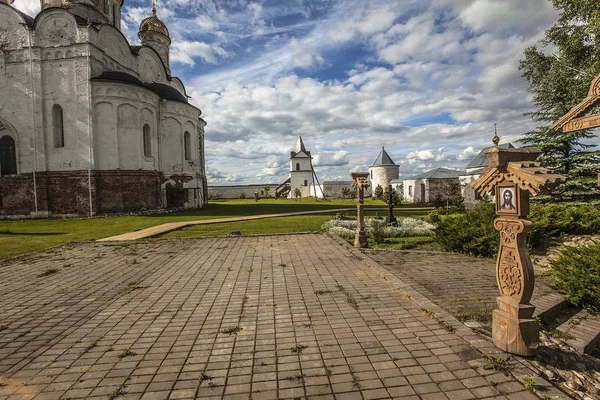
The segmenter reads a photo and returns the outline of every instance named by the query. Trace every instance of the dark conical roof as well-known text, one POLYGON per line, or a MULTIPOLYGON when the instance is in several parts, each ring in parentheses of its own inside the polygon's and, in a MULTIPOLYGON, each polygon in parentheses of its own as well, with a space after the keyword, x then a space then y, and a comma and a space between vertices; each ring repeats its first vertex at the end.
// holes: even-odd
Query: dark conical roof
POLYGON ((384 147, 382 147, 382 149, 377 158, 373 164, 373 166, 386 165, 396 165, 387 152, 386 152, 384 147))

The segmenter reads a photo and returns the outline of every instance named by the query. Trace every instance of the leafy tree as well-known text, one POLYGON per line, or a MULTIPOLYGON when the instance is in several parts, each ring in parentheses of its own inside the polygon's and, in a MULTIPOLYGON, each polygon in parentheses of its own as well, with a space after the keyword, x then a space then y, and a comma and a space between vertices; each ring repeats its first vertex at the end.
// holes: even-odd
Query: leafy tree
POLYGON ((529 84, 536 110, 527 114, 541 126, 525 134, 522 143, 539 147, 543 153, 540 160, 557 173, 569 176, 569 181, 557 189, 552 197, 564 201, 600 201, 600 192, 597 181, 600 159, 600 154, 591 143, 596 136, 591 130, 566 133, 548 127, 586 97, 590 83, 600 72, 600 3, 596 0, 551 0, 554 6, 561 13, 557 23, 548 29, 544 38, 538 45, 527 48, 520 63, 520 69, 529 84))
POLYGON ((375 198, 381 200, 383 199, 384 190, 381 185, 377 185, 373 193, 375 198))
POLYGON ((265 197, 269 198, 268 197, 270 196, 270 192, 271 186, 269 184, 265 184, 263 189, 265 194, 265 197))
POLYGON ((295 199, 301 198, 302 196, 301 190, 299 188, 295 188, 294 193, 295 199))

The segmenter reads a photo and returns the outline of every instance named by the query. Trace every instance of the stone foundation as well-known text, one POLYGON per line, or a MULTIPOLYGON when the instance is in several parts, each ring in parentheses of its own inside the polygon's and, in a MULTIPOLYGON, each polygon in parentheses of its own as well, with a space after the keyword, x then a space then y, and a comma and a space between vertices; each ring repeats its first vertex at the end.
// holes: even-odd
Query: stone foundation
POLYGON ((0 177, 0 218, 18 217, 71 215, 90 215, 90 182, 91 180, 91 205, 93 214, 132 212, 162 208, 161 185, 165 180, 162 173, 155 171, 129 170, 91 171, 91 177, 86 169, 77 171, 53 172, 42 172, 36 173, 34 186, 33 174, 25 174, 0 177), (34 196, 37 192, 38 213, 36 216, 34 196))

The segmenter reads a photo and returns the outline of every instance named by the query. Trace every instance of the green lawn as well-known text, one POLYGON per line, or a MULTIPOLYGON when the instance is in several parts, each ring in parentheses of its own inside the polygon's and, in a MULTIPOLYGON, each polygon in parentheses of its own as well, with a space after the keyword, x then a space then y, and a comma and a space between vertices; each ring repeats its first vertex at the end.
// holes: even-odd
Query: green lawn
MULTIPOLYGON (((299 200, 277 199, 262 199, 256 203, 252 198, 243 200, 233 200, 213 201, 203 209, 147 216, 125 216, 82 218, 32 220, 0 220, 0 259, 4 259, 70 242, 94 240, 169 222, 173 222, 252 215, 301 211, 320 210, 355 207, 355 202, 351 200, 317 201, 306 199, 299 200)), ((386 215, 385 204, 380 201, 366 199, 364 206, 382 208, 380 215, 386 215)), ((286 229, 280 228, 276 231, 269 231, 265 227, 261 233, 282 233, 286 229)), ((267 220, 253 221, 258 226, 265 224, 267 220)), ((224 228, 223 232, 230 232, 241 228, 228 230, 224 228)), ((317 221, 310 226, 321 225, 317 221)), ((397 212, 398 216, 402 214, 401 208, 397 212)), ((426 213, 422 212, 409 212, 415 214, 426 213)), ((299 223, 299 226, 308 222, 299 223)), ((317 229, 304 229, 310 231, 317 229)))
POLYGON ((198 225, 167 233, 161 236, 161 238, 197 237, 214 236, 225 236, 234 231, 239 231, 243 235, 272 234, 306 232, 318 232, 324 222, 332 218, 332 215, 312 215, 310 216, 294 216, 237 222, 212 224, 208 225, 198 225))

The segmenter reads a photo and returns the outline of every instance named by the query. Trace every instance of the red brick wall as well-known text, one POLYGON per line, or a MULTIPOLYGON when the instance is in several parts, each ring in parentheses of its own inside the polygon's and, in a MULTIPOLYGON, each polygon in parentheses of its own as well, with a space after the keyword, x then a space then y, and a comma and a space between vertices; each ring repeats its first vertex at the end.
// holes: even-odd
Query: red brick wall
POLYGON ((96 185, 98 213, 130 212, 161 208, 161 184, 163 181, 163 177, 162 173, 156 171, 128 170, 117 170, 113 171, 96 171, 96 185))
MULTIPOLYGON (((92 193, 92 205, 94 213, 108 213, 129 212, 161 208, 161 184, 163 180, 162 173, 154 171, 127 171, 115 170, 113 171, 92 171, 91 175, 92 193)), ((90 201, 88 170, 80 171, 52 172, 40 172, 36 174, 36 181, 38 204, 38 211, 48 211, 53 215, 76 214, 89 215, 90 201)), ((33 174, 22 174, 20 175, 0 177, 0 215, 26 216, 35 211, 33 183, 33 174)))

